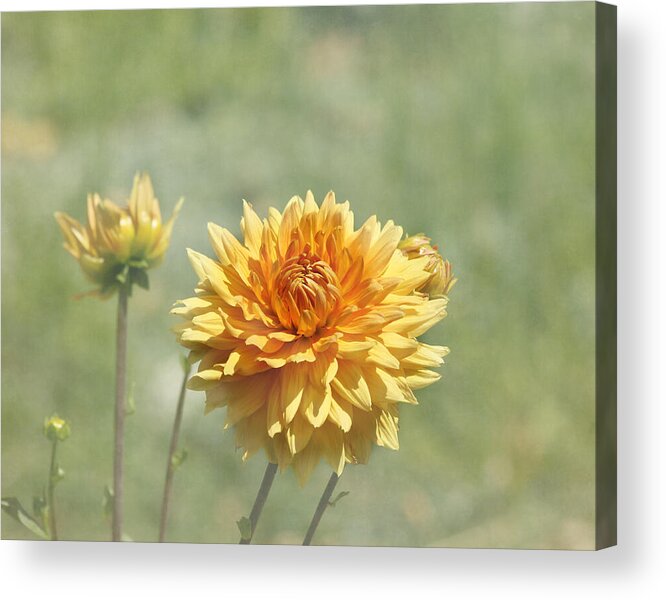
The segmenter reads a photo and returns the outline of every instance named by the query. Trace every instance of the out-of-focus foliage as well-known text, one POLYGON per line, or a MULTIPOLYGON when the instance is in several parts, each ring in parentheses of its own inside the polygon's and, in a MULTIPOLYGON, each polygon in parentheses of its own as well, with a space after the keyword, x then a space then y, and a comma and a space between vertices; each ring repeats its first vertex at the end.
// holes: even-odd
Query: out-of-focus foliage
MULTIPOLYGON (((60 449, 69 477, 57 489, 61 539, 108 539, 102 504, 105 486, 111 482, 114 318, 113 304, 71 299, 88 285, 64 249, 52 213, 58 209, 82 219, 86 193, 97 190, 120 202, 129 178, 138 170, 150 171, 157 195, 167 203, 187 197, 162 268, 153 273, 150 293, 139 289, 130 302, 130 373, 136 409, 126 425, 126 532, 133 540, 155 540, 170 431, 182 371, 168 311, 173 301, 191 295, 195 282, 184 248, 208 252, 205 223, 213 221, 237 232, 243 197, 260 213, 311 187, 319 199, 332 187, 340 199, 350 198, 359 222, 371 214, 398 222, 410 233, 425 232, 451 262, 459 281, 451 293, 449 315, 426 339, 452 347, 440 382, 418 394, 420 405, 403 409, 400 452, 377 449, 370 465, 348 468, 340 485, 353 493, 322 519, 317 543, 531 547, 589 547, 593 544, 594 456, 594 4, 558 4, 5 14, 2 23, 2 494, 26 498, 43 479, 48 449, 34 444, 44 414, 67 414, 78 435, 60 449)), ((203 393, 188 392, 181 439, 190 454, 175 478, 168 537, 172 541, 238 542, 237 519, 248 513, 266 464, 259 457, 242 465, 230 434, 222 431, 223 412, 203 417, 203 393)), ((277 477, 254 539, 258 543, 300 542, 329 473, 323 464, 302 491, 290 473, 277 477)), ((10 519, 2 519, 3 538, 31 535, 10 519)))

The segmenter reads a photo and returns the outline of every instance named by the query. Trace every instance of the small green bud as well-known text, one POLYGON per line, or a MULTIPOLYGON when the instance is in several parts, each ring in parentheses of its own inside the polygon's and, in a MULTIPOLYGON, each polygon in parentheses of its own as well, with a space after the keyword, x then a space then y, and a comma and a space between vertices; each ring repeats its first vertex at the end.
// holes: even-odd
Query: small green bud
POLYGON ((55 469, 55 471, 52 476, 52 481, 53 485, 55 485, 64 479, 65 475, 65 471, 58 464, 55 469))
POLYGON ((126 416, 132 415, 136 412, 135 393, 135 382, 132 382, 129 392, 126 399, 125 412, 126 416))
POLYGON ((55 415, 54 415, 44 421, 44 435, 51 441, 64 441, 70 436, 70 426, 65 420, 55 415))

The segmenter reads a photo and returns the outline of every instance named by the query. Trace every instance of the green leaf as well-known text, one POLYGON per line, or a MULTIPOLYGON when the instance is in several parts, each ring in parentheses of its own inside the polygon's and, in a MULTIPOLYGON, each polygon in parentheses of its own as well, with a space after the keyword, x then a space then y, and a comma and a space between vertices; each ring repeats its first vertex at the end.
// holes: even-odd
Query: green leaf
POLYGON ((102 503, 103 512, 105 517, 110 518, 113 512, 114 494, 112 490, 107 484, 104 489, 102 503))
POLYGON ((340 491, 334 499, 328 502, 328 503, 330 507, 335 507, 335 506, 339 501, 350 493, 349 491, 340 491))
POLYGON ((135 395, 134 397, 135 385, 134 380, 131 384, 129 392, 126 399, 125 411, 125 415, 130 416, 128 415, 132 415, 136 412, 135 395))
POLYGON ((180 467, 187 458, 188 452, 186 448, 183 448, 173 453, 171 460, 172 466, 176 469, 180 467))
POLYGON ((121 541, 126 542, 132 542, 134 541, 128 534, 124 533, 121 536, 121 541))
POLYGON ((247 540, 251 539, 252 535, 252 530, 251 523, 250 519, 244 516, 236 522, 242 539, 247 540))
POLYGON ((144 289, 149 290, 149 281, 147 273, 145 270, 136 268, 130 268, 130 280, 132 284, 135 284, 144 289))
POLYGON ((18 499, 14 497, 7 497, 1 499, 0 503, 4 511, 24 526, 34 534, 43 539, 49 539, 49 535, 37 522, 22 506, 18 499))

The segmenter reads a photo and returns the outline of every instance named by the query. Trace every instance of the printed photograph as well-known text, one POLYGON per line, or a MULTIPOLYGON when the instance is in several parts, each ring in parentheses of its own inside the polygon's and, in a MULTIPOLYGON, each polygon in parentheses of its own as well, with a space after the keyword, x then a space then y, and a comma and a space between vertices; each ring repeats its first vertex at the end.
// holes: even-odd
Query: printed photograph
POLYGON ((592 2, 6 13, 2 15, 2 539, 478 548, 591 549, 597 547, 596 277, 596 5, 592 2))

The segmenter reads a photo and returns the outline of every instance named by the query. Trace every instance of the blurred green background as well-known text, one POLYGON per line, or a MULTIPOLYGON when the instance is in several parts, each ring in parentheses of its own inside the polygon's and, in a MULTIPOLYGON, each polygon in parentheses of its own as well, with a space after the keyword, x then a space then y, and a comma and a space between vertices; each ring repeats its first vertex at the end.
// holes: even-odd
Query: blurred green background
MULTIPOLYGON (((128 419, 126 445, 126 532, 135 540, 155 541, 169 438, 181 370, 168 312, 175 299, 190 296, 196 281, 185 255, 185 246, 211 254, 205 224, 211 220, 238 233, 242 197, 252 202, 260 214, 311 188, 319 201, 329 189, 351 202, 359 223, 375 212, 382 221, 393 219, 411 233, 424 231, 442 246, 460 280, 450 296, 449 315, 426 339, 452 348, 439 383, 418 393, 421 404, 401 411, 401 451, 375 449, 369 466, 347 467, 338 488, 352 493, 326 514, 314 541, 323 544, 584 548, 594 546, 594 12, 593 3, 7 14, 2 15, 2 492, 29 504, 45 483, 50 449, 41 432, 43 418, 54 411, 72 421, 72 436, 60 449, 67 477, 57 489, 60 534, 65 539, 106 540, 110 529, 100 507, 104 485, 111 483, 115 301, 73 300, 72 295, 91 288, 65 250, 52 213, 59 209, 83 219, 86 193, 96 191, 122 201, 137 169, 150 172, 165 215, 181 195, 187 197, 165 263, 151 274, 151 292, 137 291, 130 304, 130 381, 135 382, 136 413, 128 419)), ((236 542, 236 519, 248 514, 266 464, 260 456, 243 465, 229 432, 222 432, 223 410, 203 417, 203 393, 188 392, 181 438, 190 455, 176 475, 168 535, 171 541, 236 542)), ((290 471, 276 480, 255 537, 256 543, 300 543, 330 471, 322 464, 303 490, 290 471)), ((7 516, 1 520, 4 539, 31 536, 7 516)))

